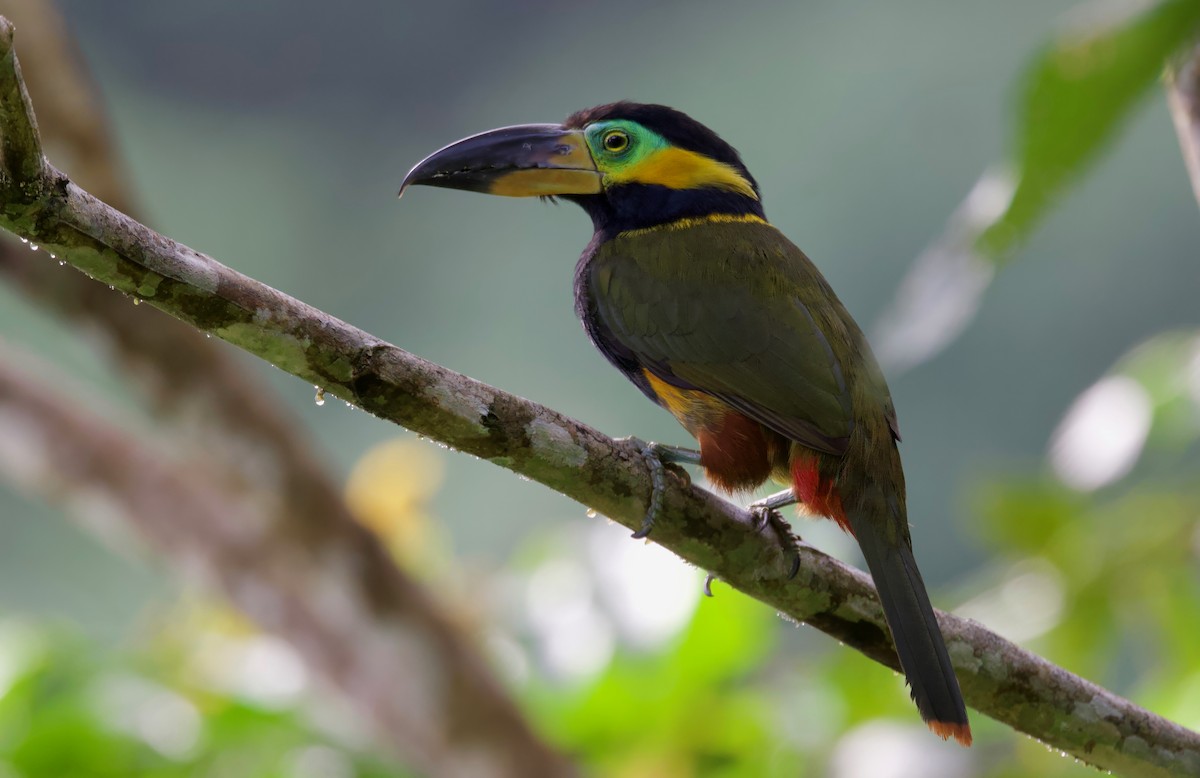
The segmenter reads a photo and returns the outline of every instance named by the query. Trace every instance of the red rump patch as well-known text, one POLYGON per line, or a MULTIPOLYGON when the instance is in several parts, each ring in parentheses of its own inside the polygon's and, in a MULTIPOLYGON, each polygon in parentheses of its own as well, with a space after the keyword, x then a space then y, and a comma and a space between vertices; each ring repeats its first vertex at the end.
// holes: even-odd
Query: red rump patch
POLYGON ((798 501, 804 505, 812 512, 829 517, 838 523, 844 530, 853 535, 847 518, 842 507, 840 497, 832 480, 823 478, 820 472, 820 464, 817 456, 794 455, 791 464, 791 470, 794 493, 798 501))

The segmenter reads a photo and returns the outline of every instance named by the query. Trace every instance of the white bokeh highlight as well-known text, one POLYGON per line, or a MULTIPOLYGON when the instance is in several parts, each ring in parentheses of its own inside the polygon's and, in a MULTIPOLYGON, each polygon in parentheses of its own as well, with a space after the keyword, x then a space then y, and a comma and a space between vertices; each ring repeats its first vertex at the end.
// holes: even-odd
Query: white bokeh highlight
POLYGON ((1114 482, 1128 473, 1137 461, 1148 436, 1153 416, 1152 399, 1140 383, 1124 375, 1113 375, 1100 380, 1077 398, 1052 436, 1049 454, 1050 463, 1056 474, 1065 484, 1079 491, 1092 491, 1114 482))
POLYGON ((1186 384, 1189 396, 1195 405, 1200 409, 1200 338, 1197 338, 1194 343, 1192 354, 1188 362, 1184 368, 1186 384))
POLYGON ((593 587, 586 568, 577 560, 566 556, 547 560, 533 571, 527 582, 525 597, 526 618, 535 636, 543 664, 551 675, 561 680, 583 680, 596 674, 608 664, 615 649, 614 629, 598 608, 593 596, 593 587))
POLYGON ((658 544, 631 541, 627 529, 611 523, 600 523, 589 529, 587 540, 587 558, 597 580, 600 596, 622 639, 635 648, 646 650, 656 648, 673 637, 689 623, 702 595, 702 577, 698 571, 658 544))
POLYGON ((831 756, 829 774, 833 778, 860 778, 867 775, 873 778, 960 778, 971 775, 972 752, 933 738, 925 727, 874 720, 856 728, 840 739, 831 756))
POLYGON ((164 756, 174 759, 185 759, 199 747, 203 731, 203 721, 198 710, 191 701, 171 690, 141 678, 129 675, 114 675, 100 680, 92 690, 94 707, 98 716, 111 728, 139 737, 149 746, 164 756))
POLYGON ((268 707, 281 708, 296 704, 301 695, 305 693, 309 684, 308 672, 301 658, 289 644, 271 635, 253 634, 241 639, 209 632, 200 639, 202 644, 193 657, 193 668, 205 684, 228 693, 243 697, 268 707))
POLYGON ((955 614, 987 625, 989 629, 1017 643, 1038 637, 1056 626, 1061 620, 1065 604, 1065 580, 1057 568, 1046 559, 1030 558, 1013 565, 999 584, 955 608, 955 614))

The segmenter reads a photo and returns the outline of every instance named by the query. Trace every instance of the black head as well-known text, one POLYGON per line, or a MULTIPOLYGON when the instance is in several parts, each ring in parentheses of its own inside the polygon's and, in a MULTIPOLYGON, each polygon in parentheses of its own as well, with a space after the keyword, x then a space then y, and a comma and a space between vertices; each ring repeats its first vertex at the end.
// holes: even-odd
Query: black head
POLYGON ((558 196, 578 203, 591 215, 597 232, 604 236, 679 220, 719 214, 764 216, 757 185, 735 149, 709 129, 680 111, 662 105, 619 102, 576 112, 561 125, 525 125, 486 132, 449 145, 417 165, 406 178, 402 190, 414 183, 517 196, 558 196))
POLYGON ((579 111, 569 116, 562 126, 604 138, 611 133, 628 132, 633 143, 641 143, 643 149, 627 151, 623 158, 599 163, 606 174, 601 193, 565 196, 581 205, 592 216, 597 232, 611 233, 651 226, 684 218, 721 214, 764 216, 758 186, 736 150, 717 134, 685 113, 664 105, 622 101, 579 111))

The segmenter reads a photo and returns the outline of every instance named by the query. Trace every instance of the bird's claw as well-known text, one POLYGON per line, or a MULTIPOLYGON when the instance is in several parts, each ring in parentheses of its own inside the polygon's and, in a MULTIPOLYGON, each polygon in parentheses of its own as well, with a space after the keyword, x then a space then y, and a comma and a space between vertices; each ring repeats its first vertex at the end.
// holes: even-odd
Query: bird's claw
MULTIPOLYGON (((652 490, 649 504, 641 527, 630 536, 635 539, 644 539, 650 534, 657 516, 661 510, 665 491, 665 471, 667 466, 682 463, 699 464, 699 452, 678 448, 653 442, 646 442, 630 435, 620 441, 636 447, 646 460, 650 473, 652 490)), ((685 471, 680 468, 673 468, 678 472, 690 481, 685 471)))
POLYGON ((768 506, 755 503, 747 507, 753 520, 753 528, 756 533, 760 533, 761 531, 774 522, 777 524, 784 521, 782 517, 777 510, 768 506))
POLYGON ((632 445, 636 446, 646 461, 650 473, 651 485, 652 489, 649 504, 641 526, 638 530, 632 533, 631 537, 635 539, 645 539, 650 533, 657 515, 661 509, 665 487, 665 466, 660 453, 658 444, 653 442, 646 442, 632 436, 622 440, 632 445))
MULTIPOLYGON (((768 526, 772 526, 781 539, 786 551, 790 552, 792 559, 786 580, 791 580, 798 574, 801 562, 798 536, 793 533, 790 525, 778 510, 770 504, 754 503, 747 507, 753 519, 753 528, 756 533, 761 532, 768 526)), ((703 587, 703 593, 708 597, 713 597, 712 584, 717 578, 716 574, 708 572, 703 587)))
POLYGON ((791 555, 792 559, 787 579, 791 580, 798 574, 801 561, 798 536, 793 533, 791 526, 774 506, 768 503, 761 502, 751 504, 748 508, 754 521, 753 527, 756 532, 760 532, 768 526, 773 527, 781 540, 784 548, 791 555))

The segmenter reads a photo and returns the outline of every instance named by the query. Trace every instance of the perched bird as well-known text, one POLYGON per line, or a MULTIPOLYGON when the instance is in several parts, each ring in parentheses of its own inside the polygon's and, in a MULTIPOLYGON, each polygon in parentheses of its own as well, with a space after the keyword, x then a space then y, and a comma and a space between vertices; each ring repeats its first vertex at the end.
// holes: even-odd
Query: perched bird
MULTIPOLYGON (((576 309, 593 344, 648 397, 673 414, 699 442, 698 462, 715 485, 730 492, 756 488, 772 477, 791 487, 762 503, 770 509, 793 502, 832 519, 857 539, 875 581, 901 664, 921 716, 936 735, 970 745, 971 733, 961 692, 911 548, 896 415, 886 382, 861 330, 808 257, 765 219, 759 187, 732 146, 683 112, 659 105, 620 102, 577 112, 563 123, 506 127, 466 138, 436 152, 411 169, 400 190, 419 184, 514 196, 555 196, 580 204, 592 219, 595 231, 574 272, 576 309)), ((662 449, 664 459, 689 459, 678 450, 662 449)))

